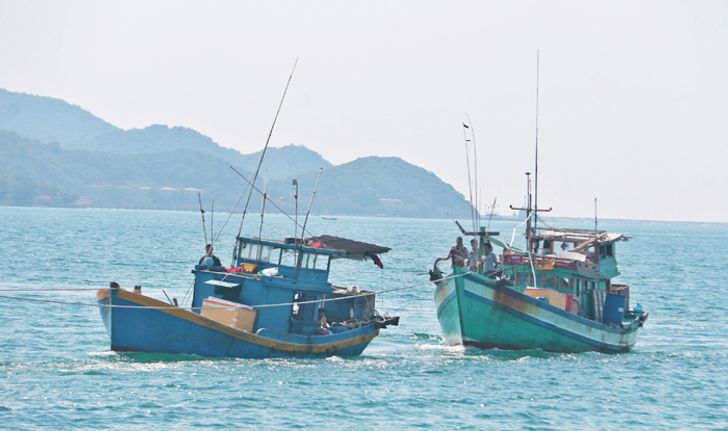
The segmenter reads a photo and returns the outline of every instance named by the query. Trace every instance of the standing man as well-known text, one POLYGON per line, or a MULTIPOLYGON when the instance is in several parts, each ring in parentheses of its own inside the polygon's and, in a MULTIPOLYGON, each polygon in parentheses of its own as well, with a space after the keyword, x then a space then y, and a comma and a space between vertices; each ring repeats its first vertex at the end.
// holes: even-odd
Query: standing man
POLYGON ((469 271, 474 272, 478 272, 481 266, 479 256, 479 250, 478 243, 477 239, 471 239, 470 243, 471 245, 471 250, 468 256, 468 267, 469 271))
POLYGON ((483 268, 485 276, 492 276, 496 271, 497 261, 497 257, 493 250, 492 246, 490 242, 486 242, 485 245, 483 257, 483 268))
POLYGON ((437 260, 446 260, 451 259, 453 267, 457 267, 464 271, 465 265, 465 261, 468 255, 468 251, 463 245, 463 241, 462 237, 458 236, 456 240, 456 245, 450 249, 448 256, 437 260))

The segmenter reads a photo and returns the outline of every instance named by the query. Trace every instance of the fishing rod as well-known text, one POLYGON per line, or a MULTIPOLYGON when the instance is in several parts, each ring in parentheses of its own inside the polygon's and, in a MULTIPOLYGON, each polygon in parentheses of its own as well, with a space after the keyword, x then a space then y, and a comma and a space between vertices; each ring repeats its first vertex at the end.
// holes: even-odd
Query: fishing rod
POLYGON ((214 244, 215 241, 214 238, 214 199, 212 199, 211 210, 211 225, 210 234, 211 244, 214 244))
POLYGON ((462 122, 463 130, 467 169, 468 177, 469 194, 471 217, 471 221, 474 232, 476 230, 475 219, 475 214, 472 189, 472 185, 470 163, 468 144, 469 140, 467 137, 467 130, 471 127, 464 122, 462 122))
POLYGON ((320 179, 322 174, 323 168, 320 168, 312 194, 305 217, 304 222, 302 229, 301 243, 303 243, 304 238, 305 234, 306 226, 309 216, 311 208, 315 198, 319 184, 320 179))
MULTIPOLYGON (((268 202, 270 203, 279 211, 290 220, 294 222, 298 227, 302 227, 297 221, 297 220, 292 217, 287 213, 272 199, 268 198, 268 202)), ((264 193, 257 186, 253 186, 251 181, 247 178, 235 168, 232 166, 230 166, 231 169, 252 187, 252 189, 261 195, 264 193)))
MULTIPOLYGON (((264 147, 263 149, 251 184, 254 186, 256 182, 266 153, 279 115, 284 101, 298 61, 297 57, 289 76, 280 101, 264 147)), ((252 194, 252 188, 246 202, 242 216, 238 234, 238 238, 241 235, 245 218, 252 194)))
POLYGON ((205 212, 202 206, 201 197, 201 195, 199 191, 198 194, 198 200, 202 223, 204 237, 205 241, 205 244, 208 244, 207 231, 206 232, 205 219, 205 212))

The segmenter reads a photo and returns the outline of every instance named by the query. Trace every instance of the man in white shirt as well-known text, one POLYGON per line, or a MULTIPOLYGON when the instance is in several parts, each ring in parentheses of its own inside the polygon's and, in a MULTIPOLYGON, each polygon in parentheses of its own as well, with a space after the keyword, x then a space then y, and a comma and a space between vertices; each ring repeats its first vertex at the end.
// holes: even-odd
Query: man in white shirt
POLYGON ((490 242, 486 242, 484 248, 484 253, 482 258, 483 262, 483 272, 486 276, 490 276, 492 274, 496 271, 497 261, 497 257, 493 250, 492 246, 490 242))

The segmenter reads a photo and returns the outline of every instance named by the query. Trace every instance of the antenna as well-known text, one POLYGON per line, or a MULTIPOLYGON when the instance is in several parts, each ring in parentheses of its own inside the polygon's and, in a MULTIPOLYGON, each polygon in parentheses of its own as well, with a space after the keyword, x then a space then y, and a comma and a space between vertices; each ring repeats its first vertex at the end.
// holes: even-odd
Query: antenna
POLYGON ((595 235, 598 235, 598 226, 597 207, 597 197, 594 197, 594 225, 595 235))
POLYGON ((298 214, 298 183, 297 179, 293 179, 291 184, 295 187, 294 196, 295 205, 295 209, 294 234, 294 240, 298 238, 297 234, 298 224, 297 218, 298 214))
POLYGON ((318 174, 309 205, 305 216, 304 223, 302 229, 301 244, 303 241, 305 234, 307 222, 311 208, 315 198, 323 168, 320 168, 319 174, 318 174))
MULTIPOLYGON (((537 50, 536 79, 536 119, 535 130, 536 134, 535 141, 535 192, 534 207, 538 209, 538 127, 539 105, 539 50, 537 50)), ((538 230, 537 229, 538 219, 538 211, 534 215, 534 231, 538 230)))
POLYGON ((258 239, 261 240, 262 238, 262 233, 264 218, 266 200, 268 199, 268 195, 265 191, 262 196, 261 210, 260 217, 260 222, 258 239))
MULTIPOLYGON (((260 158, 253 178, 252 185, 254 187, 258 177, 262 163, 268 148, 271 137, 284 101, 298 61, 297 57, 289 76, 282 96, 272 124, 263 150, 262 150, 260 158)), ((243 225, 252 194, 253 190, 251 187, 242 216, 238 234, 239 237, 242 232, 243 225)))
POLYGON ((201 199, 201 195, 199 191, 198 194, 198 200, 201 217, 204 236, 205 244, 208 244, 207 233, 205 223, 205 212, 202 206, 201 199))

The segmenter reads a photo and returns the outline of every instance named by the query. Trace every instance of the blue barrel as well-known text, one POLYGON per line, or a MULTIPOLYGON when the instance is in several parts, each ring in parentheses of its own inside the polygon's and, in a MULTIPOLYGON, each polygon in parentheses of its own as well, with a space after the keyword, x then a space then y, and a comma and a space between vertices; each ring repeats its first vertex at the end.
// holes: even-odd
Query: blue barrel
POLYGON ((625 301, 626 297, 612 294, 607 294, 605 299, 603 317, 604 323, 610 323, 621 324, 623 321, 625 309, 625 301))

